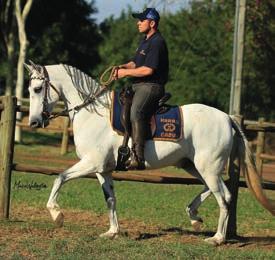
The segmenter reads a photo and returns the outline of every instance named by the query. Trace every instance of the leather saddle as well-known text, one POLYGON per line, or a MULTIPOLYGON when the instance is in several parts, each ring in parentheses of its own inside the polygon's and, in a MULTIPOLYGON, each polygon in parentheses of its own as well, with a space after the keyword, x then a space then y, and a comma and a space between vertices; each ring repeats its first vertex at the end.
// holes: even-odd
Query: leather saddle
MULTIPOLYGON (((131 88, 127 87, 120 92, 119 97, 122 108, 120 116, 120 120, 122 125, 123 126, 125 131, 124 133, 124 137, 122 145, 119 147, 118 152, 118 156, 116 170, 126 170, 125 163, 128 159, 130 156, 130 150, 128 146, 129 137, 131 136, 131 128, 130 113, 132 102, 133 96, 133 92, 131 88)), ((169 93, 165 93, 165 95, 159 100, 157 109, 156 114, 161 114, 167 112, 171 107, 171 106, 165 103, 171 98, 171 94, 169 93)), ((152 135, 150 127, 148 121, 148 125, 146 130, 147 134, 147 139, 151 139, 152 135)))

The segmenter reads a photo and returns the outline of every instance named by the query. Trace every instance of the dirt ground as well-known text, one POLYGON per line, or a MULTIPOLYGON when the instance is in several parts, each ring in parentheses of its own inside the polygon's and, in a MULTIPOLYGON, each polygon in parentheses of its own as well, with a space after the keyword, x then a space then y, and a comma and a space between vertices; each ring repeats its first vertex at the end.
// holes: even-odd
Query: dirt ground
MULTIPOLYGON (((0 244, 11 240, 14 248, 23 239, 30 237, 38 239, 35 241, 41 241, 41 246, 43 249, 43 239, 74 238, 77 232, 81 232, 82 236, 88 235, 95 236, 100 235, 94 233, 93 229, 103 233, 108 226, 108 221, 107 214, 102 215, 88 212, 86 211, 64 210, 65 222, 65 228, 55 228, 53 224, 51 226, 49 214, 46 209, 41 209, 20 205, 16 205, 12 210, 12 218, 9 225, 0 225, 0 244), (66 227, 70 225, 79 225, 76 223, 81 223, 81 230, 79 231, 66 227), (49 223, 49 224, 41 227, 38 223, 49 223), (21 227, 23 223, 24 228, 21 227)), ((120 219, 121 232, 120 236, 126 237, 132 240, 140 240, 157 239, 161 241, 166 241, 188 243, 201 243, 202 239, 199 235, 210 236, 215 233, 207 231, 198 232, 186 230, 178 227, 173 227, 168 229, 155 225, 149 225, 137 220, 120 219)), ((275 250, 275 230, 266 230, 261 233, 255 233, 251 232, 243 237, 238 237, 230 240, 221 247, 230 248, 249 248, 253 249, 256 247, 266 250, 275 250)))

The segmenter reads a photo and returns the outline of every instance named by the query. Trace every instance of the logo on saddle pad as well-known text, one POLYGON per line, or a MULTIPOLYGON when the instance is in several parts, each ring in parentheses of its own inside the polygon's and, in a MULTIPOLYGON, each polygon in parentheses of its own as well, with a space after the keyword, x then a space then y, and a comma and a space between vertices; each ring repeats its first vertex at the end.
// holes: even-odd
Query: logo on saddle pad
MULTIPOLYGON (((167 112, 160 114, 156 114, 152 116, 150 124, 151 128, 151 135, 153 140, 158 140, 177 141, 183 137, 183 120, 181 111, 179 107, 175 106, 170 108, 167 112)), ((123 126, 120 120, 121 108, 121 104, 119 98, 119 93, 113 90, 112 97, 112 106, 110 118, 113 129, 115 131, 120 135, 123 135, 125 131, 123 126)))

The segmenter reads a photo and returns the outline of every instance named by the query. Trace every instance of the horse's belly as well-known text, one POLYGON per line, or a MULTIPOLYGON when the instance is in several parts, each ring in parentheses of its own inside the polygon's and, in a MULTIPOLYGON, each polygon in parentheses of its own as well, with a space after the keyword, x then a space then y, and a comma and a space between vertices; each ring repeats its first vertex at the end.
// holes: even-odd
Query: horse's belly
POLYGON ((177 165, 179 161, 180 161, 184 158, 187 157, 187 149, 186 144, 183 139, 179 142, 157 141, 149 141, 146 143, 145 150, 145 157, 148 169, 149 168, 161 168, 163 167, 177 165))

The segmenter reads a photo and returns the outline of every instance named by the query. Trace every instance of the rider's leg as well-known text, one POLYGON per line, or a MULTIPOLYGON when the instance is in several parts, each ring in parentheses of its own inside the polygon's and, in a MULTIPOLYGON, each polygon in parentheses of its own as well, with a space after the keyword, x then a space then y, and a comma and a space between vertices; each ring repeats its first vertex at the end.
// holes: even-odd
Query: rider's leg
POLYGON ((146 124, 144 121, 141 120, 132 122, 132 135, 133 145, 132 150, 131 159, 130 163, 128 167, 128 170, 135 170, 133 169, 141 170, 145 169, 144 149, 145 145, 146 133, 146 124))
POLYGON ((163 96, 164 90, 163 86, 157 84, 149 83, 141 83, 133 85, 134 96, 131 110, 131 116, 133 145, 133 149, 131 161, 128 169, 145 169, 144 156, 144 149, 146 136, 146 132, 147 125, 151 117, 156 110, 159 99, 163 96))

